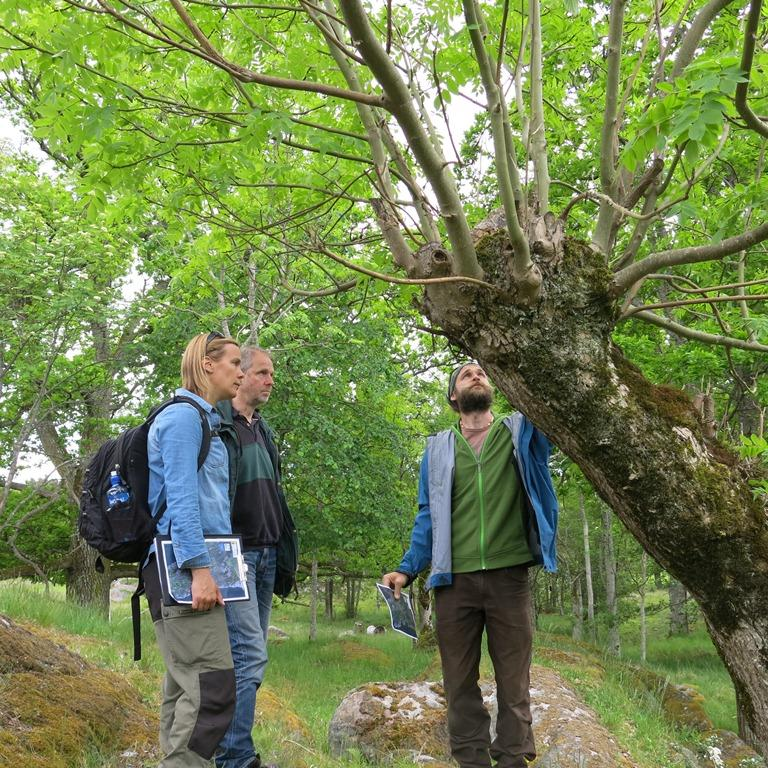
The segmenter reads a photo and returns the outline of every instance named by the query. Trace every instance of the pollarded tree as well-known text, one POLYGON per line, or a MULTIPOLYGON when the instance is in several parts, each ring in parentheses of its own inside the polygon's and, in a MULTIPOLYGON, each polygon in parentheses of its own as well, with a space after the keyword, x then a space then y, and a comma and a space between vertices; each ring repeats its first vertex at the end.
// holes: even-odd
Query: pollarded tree
POLYGON ((442 0, 369 6, 361 0, 282 0, 278 2, 70 0, 13 0, 2 5, 7 93, 13 98, 25 77, 41 96, 34 131, 55 153, 83 159, 83 187, 163 198, 175 222, 201 216, 209 227, 267 237, 283 249, 381 273, 385 243, 400 274, 425 285, 421 308, 434 327, 483 364, 510 401, 523 410, 572 458, 647 551, 695 595, 735 684, 742 734, 768 754, 768 535, 764 504, 750 493, 747 468, 703 434, 689 399, 674 389, 651 385, 622 354, 612 337, 622 323, 650 323, 670 334, 728 348, 739 363, 767 350, 756 322, 767 271, 758 246, 768 239, 763 168, 766 124, 764 59, 760 1, 702 0, 525 3, 523 7, 463 0, 463 12, 442 0), (479 111, 473 154, 487 154, 493 176, 456 167, 450 122, 479 111), (333 225, 316 226, 318 211, 336 216, 333 225), (290 216, 278 214, 290 199, 290 216))

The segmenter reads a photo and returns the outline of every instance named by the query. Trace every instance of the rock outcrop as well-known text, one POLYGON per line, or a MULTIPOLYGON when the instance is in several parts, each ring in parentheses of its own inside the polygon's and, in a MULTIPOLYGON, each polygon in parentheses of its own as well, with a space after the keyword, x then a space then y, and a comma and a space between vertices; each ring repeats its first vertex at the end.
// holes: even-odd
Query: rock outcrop
POLYGON ((104 754, 121 755, 114 764, 126 768, 142 766, 151 757, 157 741, 157 717, 141 702, 139 694, 122 676, 93 666, 80 657, 38 633, 19 626, 0 614, 0 765, 30 768, 65 768, 76 763, 86 752, 98 750, 104 754))
MULTIPOLYGON (((396 758, 412 759, 416 763, 435 765, 450 761, 443 689, 438 682, 367 684, 349 693, 336 710, 329 727, 329 743, 332 754, 338 757, 355 747, 370 761, 386 763, 396 758)), ((594 714, 555 671, 535 665, 532 671, 532 711, 538 754, 535 768, 633 768, 634 764, 594 714)), ((491 731, 495 734, 495 684, 483 683, 481 688, 492 718, 491 731)))

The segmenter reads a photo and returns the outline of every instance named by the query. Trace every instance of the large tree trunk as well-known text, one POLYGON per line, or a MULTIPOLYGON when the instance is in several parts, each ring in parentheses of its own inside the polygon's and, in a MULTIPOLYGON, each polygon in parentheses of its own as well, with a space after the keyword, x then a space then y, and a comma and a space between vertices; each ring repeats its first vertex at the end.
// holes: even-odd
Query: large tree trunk
MULTIPOLYGON (((704 438, 688 397, 676 389, 650 384, 609 339, 618 312, 610 295, 611 274, 601 259, 586 246, 566 240, 563 256, 538 261, 544 277, 540 301, 530 309, 515 303, 515 289, 508 264, 509 242, 504 232, 486 230, 478 235, 477 247, 485 274, 501 291, 467 287, 427 286, 423 309, 433 323, 441 327, 450 340, 477 359, 513 405, 528 415, 582 470, 594 487, 653 558, 684 584, 700 605, 720 654, 733 679, 740 715, 741 735, 768 755, 768 544, 764 501, 753 497, 745 469, 727 449, 704 438)), ((445 253, 433 247, 420 253, 419 276, 438 277, 447 273, 445 253)))
POLYGON ((87 606, 97 611, 105 617, 109 617, 110 597, 110 588, 112 580, 111 568, 108 560, 102 560, 104 568, 102 573, 96 570, 97 552, 86 544, 78 535, 74 534, 72 539, 73 547, 67 570, 66 593, 67 600, 81 606, 87 606))

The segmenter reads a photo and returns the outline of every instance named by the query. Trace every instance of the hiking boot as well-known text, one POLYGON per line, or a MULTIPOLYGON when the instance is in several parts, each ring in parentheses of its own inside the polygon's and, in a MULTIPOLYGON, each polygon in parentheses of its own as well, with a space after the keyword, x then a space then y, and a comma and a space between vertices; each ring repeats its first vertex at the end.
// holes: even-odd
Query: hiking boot
POLYGON ((246 768, 279 768, 278 764, 270 763, 262 763, 258 753, 255 758, 246 768))

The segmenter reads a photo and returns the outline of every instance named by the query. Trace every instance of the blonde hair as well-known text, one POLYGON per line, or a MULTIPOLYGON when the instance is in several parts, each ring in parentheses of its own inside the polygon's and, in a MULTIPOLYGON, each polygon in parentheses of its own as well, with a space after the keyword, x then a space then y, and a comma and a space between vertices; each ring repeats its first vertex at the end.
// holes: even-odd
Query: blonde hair
POLYGON ((232 338, 221 335, 217 335, 209 341, 212 334, 201 333, 195 336, 187 345, 182 356, 181 365, 181 378, 183 387, 204 398, 208 393, 209 386, 208 375, 203 366, 204 357, 217 361, 223 357, 225 346, 232 344, 239 347, 239 343, 232 338))

